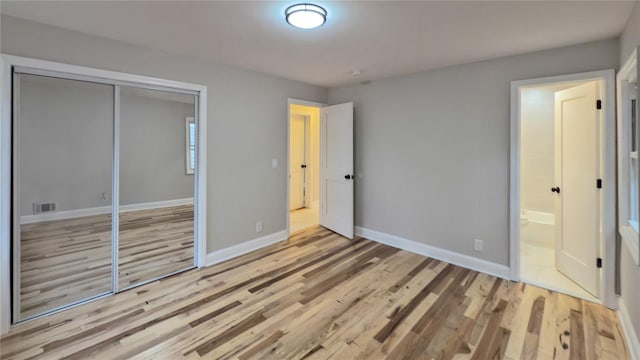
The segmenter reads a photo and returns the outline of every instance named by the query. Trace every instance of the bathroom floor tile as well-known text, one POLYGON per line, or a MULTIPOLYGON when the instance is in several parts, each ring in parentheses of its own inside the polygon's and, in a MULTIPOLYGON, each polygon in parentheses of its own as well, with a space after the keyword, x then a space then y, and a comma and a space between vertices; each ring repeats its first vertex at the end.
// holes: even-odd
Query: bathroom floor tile
POLYGON ((524 242, 521 246, 521 278, 523 282, 528 283, 573 296, 589 301, 600 303, 600 301, 566 276, 558 271, 555 265, 555 249, 531 245, 524 242))

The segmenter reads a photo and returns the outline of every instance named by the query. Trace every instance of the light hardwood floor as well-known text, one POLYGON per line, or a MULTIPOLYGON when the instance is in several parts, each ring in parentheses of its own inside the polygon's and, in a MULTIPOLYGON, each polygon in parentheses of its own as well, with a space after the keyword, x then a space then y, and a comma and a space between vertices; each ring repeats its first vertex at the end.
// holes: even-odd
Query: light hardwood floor
POLYGON ((298 232, 308 227, 315 226, 319 225, 319 208, 302 208, 290 212, 290 219, 289 228, 290 234, 298 232))
MULTIPOLYGON (((78 301, 111 291, 111 223, 111 214, 107 214, 71 219, 26 224, 21 226, 21 312, 24 319, 78 301)), ((170 273, 193 267, 194 240, 194 218, 193 205, 171 207, 122 213, 120 217, 120 247, 119 286, 123 288, 170 273)))
POLYGON ((629 359, 616 314, 605 307, 524 284, 507 281, 363 239, 349 240, 316 226, 296 234, 286 241, 208 268, 193 270, 149 284, 60 313, 16 326, 0 340, 2 359, 46 358, 79 359, 341 359, 537 359, 629 359))

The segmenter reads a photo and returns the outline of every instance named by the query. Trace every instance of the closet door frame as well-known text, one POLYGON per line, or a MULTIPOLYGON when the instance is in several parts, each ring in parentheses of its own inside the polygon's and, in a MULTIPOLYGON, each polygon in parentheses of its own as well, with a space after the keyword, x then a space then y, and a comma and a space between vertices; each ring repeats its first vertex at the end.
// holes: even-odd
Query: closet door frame
POLYGON ((112 262, 111 266, 112 272, 111 276, 112 280, 112 293, 119 293, 119 287, 119 236, 120 227, 119 225, 120 213, 119 209, 120 197, 120 160, 120 105, 121 101, 120 94, 120 85, 114 85, 113 90, 114 101, 113 106, 113 132, 112 187, 112 262))
MULTIPOLYGON (((18 152, 14 150, 14 144, 16 144, 19 137, 19 127, 14 125, 14 118, 20 118, 20 105, 21 80, 18 73, 12 73, 12 77, 13 85, 12 89, 13 93, 12 102, 12 121, 11 125, 12 129, 11 153, 12 162, 11 185, 12 194, 20 194, 18 174, 19 174, 19 161, 18 152)), ((12 266, 12 303, 17 305, 12 307, 12 319, 20 319, 20 309, 21 299, 19 286, 20 282, 20 257, 21 251, 20 232, 20 220, 19 216, 12 216, 12 225, 11 229, 13 242, 11 243, 12 253, 12 259, 17 259, 11 262, 12 266)), ((19 200, 12 196, 11 198, 12 214, 19 214, 19 200)))
MULTIPOLYGON (((194 206, 195 225, 194 234, 194 267, 202 267, 206 265, 206 154, 207 86, 132 74, 117 72, 2 54, 0 58, 0 179, 11 179, 14 157, 13 144, 15 135, 12 131, 14 104, 17 100, 17 96, 12 97, 13 91, 14 70, 24 74, 39 75, 114 85, 114 137, 112 195, 113 202, 112 241, 113 262, 112 267, 112 293, 118 293, 118 255, 117 238, 119 210, 119 169, 118 165, 119 151, 119 127, 120 85, 148 89, 196 95, 195 110, 196 133, 197 137, 194 206)), ((19 261, 19 256, 12 254, 12 233, 19 223, 19 219, 12 219, 14 186, 19 185, 14 181, 1 181, 0 186, 0 334, 6 333, 17 318, 12 310, 19 307, 19 292, 12 288, 13 280, 20 274, 12 269, 13 260, 19 261)))

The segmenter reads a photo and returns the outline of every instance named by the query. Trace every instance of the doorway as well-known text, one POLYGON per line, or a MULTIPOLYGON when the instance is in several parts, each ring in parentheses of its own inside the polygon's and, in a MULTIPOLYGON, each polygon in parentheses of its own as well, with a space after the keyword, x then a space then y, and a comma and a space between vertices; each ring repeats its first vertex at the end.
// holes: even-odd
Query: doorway
POLYGON ((614 133, 611 115, 613 107, 610 83, 612 72, 600 72, 512 82, 512 132, 511 231, 511 268, 514 279, 598 303, 614 304, 608 301, 612 286, 613 261, 606 261, 614 254, 615 231, 611 231, 614 213, 605 211, 614 205, 611 197, 615 192, 613 169, 615 157, 612 150, 614 133))
POLYGON ((326 106, 324 104, 301 100, 288 99, 287 116, 287 191, 286 208, 287 230, 290 235, 316 225, 320 225, 349 239, 354 239, 354 184, 355 180, 354 167, 354 106, 353 102, 326 106), (304 169, 299 174, 297 169, 304 169))
POLYGON ((289 188, 289 233, 293 234, 319 224, 319 152, 320 106, 307 105, 292 103, 289 107, 289 188))

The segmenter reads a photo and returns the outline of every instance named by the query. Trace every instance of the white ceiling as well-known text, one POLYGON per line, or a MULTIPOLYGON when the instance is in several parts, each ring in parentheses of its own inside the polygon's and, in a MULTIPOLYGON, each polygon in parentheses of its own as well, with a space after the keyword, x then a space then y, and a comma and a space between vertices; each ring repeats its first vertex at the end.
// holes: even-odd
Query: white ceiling
POLYGON ((135 2, 113 1, 43 1, 4 1, 0 1, 0 11, 4 14, 91 34, 244 68, 322 86, 329 87, 441 67, 616 37, 620 34, 631 13, 634 1, 573 1, 563 2, 541 1, 477 1, 409 2, 391 1, 315 2, 328 10, 328 19, 324 26, 311 30, 296 29, 285 23, 283 14, 286 7, 297 2, 241 1, 230 2, 146 1, 135 2), (355 68, 363 71, 358 78, 350 74, 355 68))

